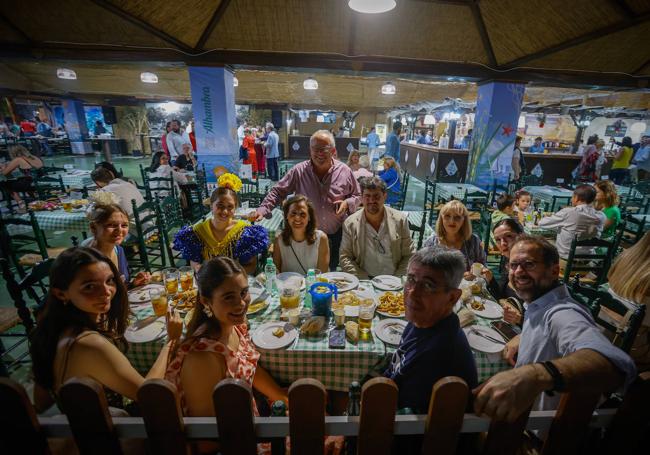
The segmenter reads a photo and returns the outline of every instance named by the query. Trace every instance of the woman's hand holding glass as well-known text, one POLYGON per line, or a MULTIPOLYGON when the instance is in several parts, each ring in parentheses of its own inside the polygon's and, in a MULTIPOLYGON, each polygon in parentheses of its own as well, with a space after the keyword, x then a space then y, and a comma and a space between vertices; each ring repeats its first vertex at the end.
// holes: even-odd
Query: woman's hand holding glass
POLYGON ((168 340, 173 341, 180 339, 182 332, 183 326, 183 322, 177 310, 174 309, 170 309, 167 314, 166 322, 167 326, 167 334, 168 340))

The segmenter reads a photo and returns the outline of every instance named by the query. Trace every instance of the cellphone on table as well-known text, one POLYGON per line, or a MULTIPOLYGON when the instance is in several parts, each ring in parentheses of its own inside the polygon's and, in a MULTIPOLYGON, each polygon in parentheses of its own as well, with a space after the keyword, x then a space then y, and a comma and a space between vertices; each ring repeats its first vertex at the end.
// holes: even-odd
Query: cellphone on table
POLYGON ((491 327, 504 337, 508 341, 518 335, 518 333, 509 323, 499 320, 501 321, 494 321, 490 323, 491 327))
POLYGON ((330 331, 329 338, 329 347, 333 349, 344 349, 346 344, 346 338, 345 329, 343 328, 341 329, 335 328, 330 331))

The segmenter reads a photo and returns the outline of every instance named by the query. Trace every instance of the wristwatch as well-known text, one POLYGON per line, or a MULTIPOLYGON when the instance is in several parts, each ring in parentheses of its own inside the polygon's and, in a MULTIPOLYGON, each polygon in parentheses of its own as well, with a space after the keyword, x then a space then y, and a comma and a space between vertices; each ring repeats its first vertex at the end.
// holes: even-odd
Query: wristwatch
POLYGON ((553 379, 553 387, 545 392, 548 396, 553 396, 555 391, 556 392, 562 393, 566 391, 566 384, 565 380, 563 376, 557 367, 550 361, 546 361, 542 362, 537 362, 543 366, 553 379))

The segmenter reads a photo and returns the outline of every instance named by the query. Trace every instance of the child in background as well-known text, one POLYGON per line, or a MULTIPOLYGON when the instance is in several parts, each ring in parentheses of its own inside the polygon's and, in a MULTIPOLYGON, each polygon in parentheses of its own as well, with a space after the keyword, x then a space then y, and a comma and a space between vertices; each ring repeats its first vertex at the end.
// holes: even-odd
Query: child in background
MULTIPOLYGON (((500 221, 507 218, 515 218, 514 208, 515 200, 513 196, 505 193, 500 195, 496 199, 496 203, 497 209, 492 213, 492 217, 491 221, 493 226, 497 224, 500 221)), ((496 244, 493 232, 490 232, 490 245, 495 246, 496 244)))
POLYGON ((532 216, 534 209, 532 202, 532 196, 528 191, 524 190, 520 190, 515 193, 515 201, 514 212, 516 213, 519 223, 524 224, 528 215, 532 216))

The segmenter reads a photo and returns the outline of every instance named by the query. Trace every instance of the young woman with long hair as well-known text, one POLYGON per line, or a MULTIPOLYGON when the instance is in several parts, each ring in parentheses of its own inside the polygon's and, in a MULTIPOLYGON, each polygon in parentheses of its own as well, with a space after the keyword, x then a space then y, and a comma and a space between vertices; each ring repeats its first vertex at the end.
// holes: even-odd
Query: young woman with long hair
POLYGON ((603 230, 601 237, 610 237, 614 235, 617 227, 621 220, 621 213, 618 205, 619 201, 619 197, 617 193, 616 188, 613 182, 609 180, 602 180, 597 182, 593 185, 596 190, 595 208, 602 211, 606 217, 603 230))

